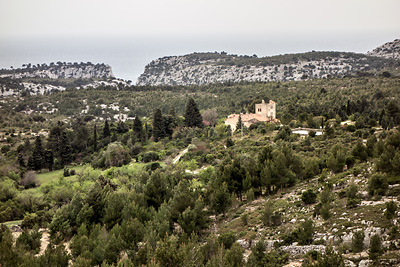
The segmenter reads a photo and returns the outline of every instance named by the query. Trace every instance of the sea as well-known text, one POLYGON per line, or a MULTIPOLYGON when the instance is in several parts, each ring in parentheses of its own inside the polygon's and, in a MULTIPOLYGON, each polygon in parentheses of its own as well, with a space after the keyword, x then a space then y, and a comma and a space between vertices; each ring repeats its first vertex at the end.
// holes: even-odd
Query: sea
POLYGON ((399 37, 392 34, 335 34, 281 34, 237 35, 233 34, 227 35, 196 35, 184 34, 177 36, 108 36, 86 37, 34 37, 0 38, 0 69, 20 68, 24 64, 30 63, 34 65, 55 62, 79 62, 104 63, 111 66, 114 74, 117 78, 131 81, 135 84, 138 76, 143 73, 145 66, 155 59, 167 56, 183 55, 195 52, 225 52, 229 54, 244 55, 270 56, 291 53, 299 53, 313 51, 339 51, 365 53, 383 44, 399 37))

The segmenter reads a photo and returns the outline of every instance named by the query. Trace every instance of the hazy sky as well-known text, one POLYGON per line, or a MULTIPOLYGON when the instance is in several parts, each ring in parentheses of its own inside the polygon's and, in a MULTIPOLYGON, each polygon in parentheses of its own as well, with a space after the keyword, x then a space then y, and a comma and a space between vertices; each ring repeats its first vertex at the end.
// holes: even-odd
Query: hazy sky
POLYGON ((306 33, 311 34, 330 33, 334 34, 363 32, 374 34, 380 32, 395 34, 400 34, 400 0, 394 0, 242 0, 140 0, 6 0, 0 0, 0 38, 35 36, 62 36, 66 37, 99 35, 152 36, 171 35, 175 36, 192 35, 217 36, 221 34, 255 35, 276 34, 289 34, 306 33))
POLYGON ((400 0, 201 0, 57 0, 0 0, 0 67, 19 66, 26 62, 39 63, 57 61, 88 61, 110 64, 118 77, 134 79, 142 72, 146 64, 159 57, 200 52, 226 51, 232 54, 242 54, 264 56, 312 51, 344 51, 365 53, 384 43, 400 38, 400 0))

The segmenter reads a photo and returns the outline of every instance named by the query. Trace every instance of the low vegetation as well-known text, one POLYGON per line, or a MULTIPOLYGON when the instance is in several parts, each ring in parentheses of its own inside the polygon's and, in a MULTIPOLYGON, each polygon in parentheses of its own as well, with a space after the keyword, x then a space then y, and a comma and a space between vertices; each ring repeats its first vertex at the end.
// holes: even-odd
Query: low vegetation
POLYGON ((289 262, 302 259, 304 266, 344 266, 347 259, 357 263, 366 259, 377 264, 398 264, 399 237, 400 149, 400 99, 398 78, 357 78, 329 79, 298 82, 229 84, 183 87, 127 87, 117 91, 112 88, 73 90, 42 96, 25 96, 1 102, 0 219, 0 263, 5 266, 47 265, 62 266, 216 266, 283 266, 289 262), (255 124, 241 132, 231 132, 222 119, 231 112, 251 111, 252 106, 262 99, 272 99, 278 103, 277 114, 282 123, 255 124), (324 134, 301 136, 291 132, 296 127, 321 128, 324 134), (107 107, 118 102, 119 111, 135 117, 132 121, 113 118, 117 111, 107 107), (59 110, 54 113, 46 113, 39 107, 52 105, 59 110), (45 236, 49 236, 49 246, 38 249, 45 236), (16 223, 23 229, 16 239, 16 223), (90 107, 87 113, 80 112, 86 104, 90 107))

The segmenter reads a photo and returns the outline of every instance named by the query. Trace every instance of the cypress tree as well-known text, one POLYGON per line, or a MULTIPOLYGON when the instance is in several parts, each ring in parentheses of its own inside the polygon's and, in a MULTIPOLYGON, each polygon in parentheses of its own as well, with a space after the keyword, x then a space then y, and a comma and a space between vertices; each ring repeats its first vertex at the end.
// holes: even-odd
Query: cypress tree
POLYGON ((172 119, 172 123, 176 126, 178 120, 177 119, 175 107, 173 107, 169 110, 169 114, 172 119))
POLYGON ((66 133, 64 131, 61 137, 61 145, 60 149, 61 153, 60 161, 63 167, 64 166, 68 164, 72 161, 72 149, 66 133))
POLYGON ((45 150, 44 155, 45 167, 51 171, 53 170, 54 159, 53 152, 50 150, 45 150))
POLYGON ((240 130, 242 127, 242 121, 241 114, 239 114, 239 118, 236 126, 236 130, 240 130))
POLYGON ((96 152, 97 150, 97 128, 96 124, 94 124, 93 135, 93 151, 96 152))
POLYGON ((44 151, 41 140, 40 136, 37 136, 35 142, 35 147, 33 151, 32 157, 33 163, 33 169, 37 171, 38 170, 42 169, 42 166, 43 168, 45 164, 44 159, 44 151))
POLYGON ((18 157, 18 162, 21 168, 22 166, 22 168, 26 167, 25 164, 25 162, 22 154, 19 154, 18 157))
POLYGON ((186 108, 185 119, 185 126, 188 127, 202 127, 203 125, 203 120, 198 108, 197 105, 193 99, 194 98, 190 98, 186 108))
POLYGON ((145 126, 145 134, 144 139, 145 137, 145 142, 147 143, 149 135, 148 125, 146 121, 145 126))
POLYGON ((109 137, 111 134, 110 135, 110 130, 108 122, 108 121, 106 118, 103 130, 103 138, 109 137))
POLYGON ((165 136, 165 127, 161 111, 160 109, 156 109, 153 116, 153 136, 156 142, 160 139, 164 138, 165 136))
POLYGON ((133 125, 133 130, 139 140, 141 140, 143 135, 143 127, 142 122, 139 117, 140 116, 136 115, 135 118, 133 125))

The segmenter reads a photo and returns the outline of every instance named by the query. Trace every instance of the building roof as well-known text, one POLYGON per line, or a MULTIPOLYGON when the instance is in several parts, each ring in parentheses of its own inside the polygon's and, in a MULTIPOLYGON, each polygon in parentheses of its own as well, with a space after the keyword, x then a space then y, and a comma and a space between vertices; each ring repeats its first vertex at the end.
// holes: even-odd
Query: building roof
POLYGON ((252 122, 253 124, 255 119, 255 121, 264 122, 268 122, 271 120, 267 118, 266 118, 259 114, 230 114, 226 120, 228 120, 231 118, 239 118, 240 115, 243 123, 248 122, 252 122))

